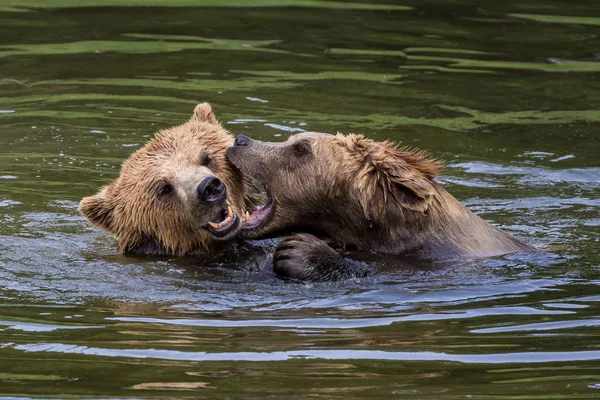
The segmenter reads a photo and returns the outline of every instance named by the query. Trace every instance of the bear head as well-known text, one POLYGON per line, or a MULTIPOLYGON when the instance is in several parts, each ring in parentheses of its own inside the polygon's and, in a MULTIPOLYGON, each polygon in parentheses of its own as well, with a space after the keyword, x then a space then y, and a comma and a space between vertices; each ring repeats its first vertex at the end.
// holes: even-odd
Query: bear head
POLYGON ((246 197, 245 184, 241 173, 225 159, 225 150, 233 144, 233 137, 218 122, 209 104, 203 103, 196 107, 191 118, 182 125, 159 131, 151 141, 134 153, 122 164, 119 177, 95 195, 83 198, 79 206, 80 211, 92 224, 113 234, 118 241, 119 250, 126 254, 182 255, 197 252, 215 252, 222 246, 218 243, 233 238, 240 229, 242 216, 251 208, 251 201, 246 197))
POLYGON ((410 230, 410 224, 418 224, 422 216, 427 213, 436 192, 432 179, 440 172, 441 164, 423 152, 399 147, 389 142, 376 142, 359 135, 334 135, 310 132, 304 132, 292 136, 283 143, 271 143, 254 140, 242 135, 236 137, 235 145, 227 150, 227 158, 246 175, 264 184, 268 195, 268 203, 252 214, 242 227, 245 238, 261 238, 301 231, 327 235, 342 243, 352 243, 359 237, 365 237, 365 241, 377 240, 376 235, 389 235, 389 226, 403 221, 410 230))

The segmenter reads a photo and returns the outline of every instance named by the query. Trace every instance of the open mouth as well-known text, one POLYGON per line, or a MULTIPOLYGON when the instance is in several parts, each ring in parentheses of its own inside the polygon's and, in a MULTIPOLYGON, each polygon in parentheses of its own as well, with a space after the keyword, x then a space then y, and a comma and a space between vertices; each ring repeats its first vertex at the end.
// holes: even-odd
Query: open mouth
POLYGON ((246 211, 243 217, 244 221, 242 225, 242 229, 247 231, 250 230, 255 230, 260 228, 268 223, 271 219, 274 213, 275 205, 275 201, 273 196, 268 185, 264 185, 267 196, 267 203, 263 206, 256 209, 251 215, 246 211))
POLYGON ((237 214, 232 211, 229 200, 226 200, 226 207, 222 210, 221 214, 217 220, 208 222, 208 224, 202 227, 214 236, 219 238, 223 237, 227 235, 236 229, 239 225, 240 219, 237 214))

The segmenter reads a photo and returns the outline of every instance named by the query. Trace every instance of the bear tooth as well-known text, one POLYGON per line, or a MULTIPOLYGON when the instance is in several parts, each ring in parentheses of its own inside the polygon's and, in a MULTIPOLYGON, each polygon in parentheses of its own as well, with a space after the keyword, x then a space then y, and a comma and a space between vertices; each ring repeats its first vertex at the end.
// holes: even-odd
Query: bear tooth
POLYGON ((226 203, 229 207, 231 205, 229 199, 226 199, 226 203))
POLYGON ((246 221, 250 221, 251 219, 250 215, 248 211, 246 211, 245 214, 246 221))
POLYGON ((212 222, 209 221, 208 224, 215 229, 218 229, 219 225, 219 224, 212 222))
POLYGON ((233 217, 233 213, 231 208, 228 204, 227 214, 228 218, 232 218, 233 217))

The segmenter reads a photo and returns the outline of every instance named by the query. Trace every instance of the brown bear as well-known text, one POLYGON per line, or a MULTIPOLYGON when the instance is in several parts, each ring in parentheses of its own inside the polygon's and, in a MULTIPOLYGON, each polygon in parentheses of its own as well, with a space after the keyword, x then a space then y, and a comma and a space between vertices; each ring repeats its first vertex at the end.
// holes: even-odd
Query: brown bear
MULTIPOLYGON (((304 132, 292 136, 284 143, 270 143, 254 140, 238 134, 234 146, 227 150, 227 158, 246 175, 265 184, 269 202, 253 214, 241 227, 245 238, 266 238, 293 232, 310 232, 322 235, 337 243, 375 252, 414 257, 420 259, 441 260, 468 257, 487 257, 534 249, 494 227, 468 210, 433 179, 440 173, 441 164, 422 151, 399 147, 389 142, 377 142, 355 134, 345 135, 304 132)), ((334 269, 353 268, 323 242, 311 235, 301 234, 280 241, 274 260, 275 273, 304 280, 347 276, 334 269)))
POLYGON ((233 136, 220 125, 207 102, 197 105, 191 118, 182 125, 159 131, 151 141, 131 155, 122 165, 119 177, 95 195, 81 199, 79 210, 92 224, 113 234, 118 241, 119 250, 126 254, 181 255, 196 253, 208 253, 215 254, 222 250, 224 242, 234 237, 240 229, 242 219, 254 206, 247 183, 239 171, 225 159, 225 150, 235 142, 233 136))

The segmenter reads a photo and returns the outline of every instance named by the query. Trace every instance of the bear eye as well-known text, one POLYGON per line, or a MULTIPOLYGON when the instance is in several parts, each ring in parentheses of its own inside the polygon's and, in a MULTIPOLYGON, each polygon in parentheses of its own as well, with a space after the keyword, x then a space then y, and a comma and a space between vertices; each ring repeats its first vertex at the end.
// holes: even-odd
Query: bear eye
POLYGON ((208 166, 212 161, 212 157, 210 154, 206 153, 203 153, 200 159, 202 167, 203 166, 208 166))
POLYGON ((157 193, 159 197, 167 196, 171 194, 174 190, 173 186, 169 183, 165 181, 161 181, 157 186, 157 193))
POLYGON ((293 147, 294 151, 297 156, 301 156, 306 154, 310 152, 310 145, 308 142, 302 141, 294 144, 293 147))

